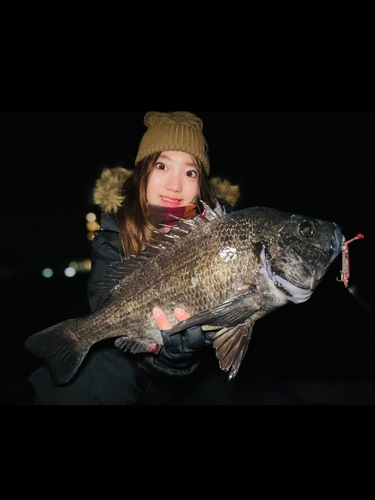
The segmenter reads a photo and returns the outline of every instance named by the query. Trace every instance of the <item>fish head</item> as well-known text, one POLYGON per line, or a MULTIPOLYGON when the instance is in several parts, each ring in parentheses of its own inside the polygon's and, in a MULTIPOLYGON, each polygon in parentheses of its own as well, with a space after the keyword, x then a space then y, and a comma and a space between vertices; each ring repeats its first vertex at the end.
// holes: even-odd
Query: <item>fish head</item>
POLYGON ((262 238, 258 243, 258 249, 263 273, 282 294, 289 300, 295 303, 299 303, 307 301, 339 253, 345 240, 340 227, 336 223, 322 220, 311 217, 281 212, 271 209, 264 209, 263 217, 260 217, 262 238))

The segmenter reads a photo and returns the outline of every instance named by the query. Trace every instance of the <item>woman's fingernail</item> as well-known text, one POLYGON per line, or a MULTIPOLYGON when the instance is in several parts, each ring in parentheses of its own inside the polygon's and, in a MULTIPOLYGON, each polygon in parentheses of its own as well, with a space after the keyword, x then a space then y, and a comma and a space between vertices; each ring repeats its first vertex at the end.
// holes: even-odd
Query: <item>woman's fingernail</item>
POLYGON ((160 317, 162 315, 162 311, 160 309, 156 308, 154 308, 153 311, 153 316, 156 318, 160 317))

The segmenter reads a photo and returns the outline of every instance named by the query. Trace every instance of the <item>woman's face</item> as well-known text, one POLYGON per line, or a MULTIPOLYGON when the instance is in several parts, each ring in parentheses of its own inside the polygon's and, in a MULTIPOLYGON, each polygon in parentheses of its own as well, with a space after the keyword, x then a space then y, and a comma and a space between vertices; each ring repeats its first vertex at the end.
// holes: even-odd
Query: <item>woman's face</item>
POLYGON ((159 157, 149 177, 147 189, 147 199, 148 203, 170 207, 185 206, 195 201, 199 191, 199 174, 193 158, 190 154, 178 151, 163 151, 159 157))

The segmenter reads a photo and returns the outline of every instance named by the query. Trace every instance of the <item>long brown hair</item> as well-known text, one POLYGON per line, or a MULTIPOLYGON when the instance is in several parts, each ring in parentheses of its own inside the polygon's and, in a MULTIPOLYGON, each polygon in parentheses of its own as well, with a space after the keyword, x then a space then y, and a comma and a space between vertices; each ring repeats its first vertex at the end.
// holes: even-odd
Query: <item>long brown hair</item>
MULTIPOLYGON (((161 153, 157 152, 145 158, 138 163, 133 173, 124 183, 122 187, 122 194, 124 200, 117 213, 120 232, 120 238, 124 251, 126 260, 135 255, 143 248, 143 243, 158 237, 155 233, 156 228, 151 223, 148 218, 147 201, 147 187, 149 177, 161 153)), ((207 174, 201 161, 196 158, 194 158, 198 172, 200 185, 200 191, 195 202, 198 207, 198 213, 203 213, 203 207, 199 200, 202 200, 212 208, 215 208, 216 202, 215 192, 214 188, 209 181, 207 174)))

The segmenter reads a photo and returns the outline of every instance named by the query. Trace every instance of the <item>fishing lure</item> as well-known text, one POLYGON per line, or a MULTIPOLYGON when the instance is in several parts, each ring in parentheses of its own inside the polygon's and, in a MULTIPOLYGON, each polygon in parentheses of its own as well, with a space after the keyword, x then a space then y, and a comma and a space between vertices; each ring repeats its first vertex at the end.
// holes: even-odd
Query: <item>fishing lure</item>
POLYGON ((346 241, 342 247, 342 261, 341 280, 337 279, 337 281, 342 282, 347 289, 348 287, 349 279, 350 275, 349 252, 348 245, 354 241, 360 239, 364 238, 364 235, 360 234, 358 234, 353 238, 348 241, 346 241))

